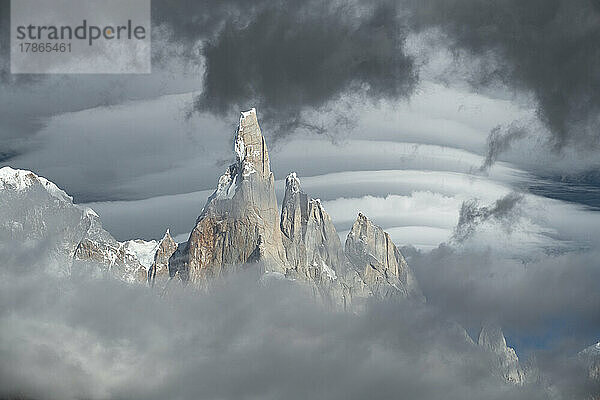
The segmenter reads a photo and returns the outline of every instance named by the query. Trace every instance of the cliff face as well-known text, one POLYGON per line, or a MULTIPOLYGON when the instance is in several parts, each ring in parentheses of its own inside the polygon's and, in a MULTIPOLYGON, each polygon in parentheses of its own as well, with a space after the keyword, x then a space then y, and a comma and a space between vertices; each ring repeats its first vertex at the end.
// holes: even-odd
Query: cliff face
POLYGON ((118 242, 103 228, 99 217, 93 210, 73 204, 72 198, 51 182, 29 171, 2 167, 0 171, 0 243, 15 241, 21 243, 28 242, 42 244, 48 258, 47 268, 60 275, 85 274, 108 274, 129 282, 143 282, 145 273, 150 265, 156 243, 137 240, 118 242))
POLYGON ((169 276, 168 262, 170 257, 177 250, 177 244, 171 237, 169 230, 167 230, 165 234, 157 246, 152 265, 150 267, 147 274, 147 279, 150 286, 154 286, 157 281, 166 280, 169 276))
POLYGON ((340 272, 345 266, 343 249, 337 233, 329 216, 325 211, 318 199, 313 199, 301 191, 299 181, 294 172, 286 178, 286 190, 282 208, 281 220, 280 225, 289 266, 303 275, 310 276, 314 275, 311 270, 318 270, 320 274, 332 279, 336 279, 336 271, 340 272))
POLYGON ((248 263, 259 262, 264 271, 275 272, 284 274, 286 270, 286 258, 278 223, 278 211, 274 188, 274 178, 271 172, 266 144, 258 123, 255 110, 242 113, 235 139, 236 163, 230 165, 225 174, 220 177, 217 188, 209 198, 187 242, 179 247, 169 261, 169 272, 171 277, 178 275, 182 280, 200 284, 208 278, 218 277, 248 263))
POLYGON ((345 309, 351 306, 352 299, 351 288, 355 286, 354 280, 357 276, 348 264, 338 235, 329 215, 325 211, 319 199, 313 199, 301 190, 300 182, 295 173, 291 173, 286 179, 286 190, 282 206, 282 211, 280 225, 289 268, 286 274, 289 278, 295 279, 308 283, 315 295, 326 303, 335 307, 345 309))
POLYGON ((347 237, 345 245, 345 252, 349 261, 356 269, 362 279, 376 297, 381 298, 386 298, 399 295, 405 297, 420 296, 420 291, 412 272, 401 253, 393 243, 388 233, 384 232, 382 228, 374 224, 363 214, 359 214, 347 237))
POLYGON ((263 272, 275 273, 306 284, 317 297, 336 308, 352 308, 369 297, 386 298, 395 296, 410 297, 419 293, 413 274, 389 236, 365 217, 360 215, 349 236, 344 250, 331 219, 318 199, 314 199, 302 191, 296 173, 291 173, 286 180, 286 188, 280 219, 266 144, 258 123, 256 111, 253 109, 241 115, 234 143, 236 160, 219 179, 217 187, 206 203, 187 242, 180 244, 169 260, 169 275, 202 286, 211 278, 216 278, 252 263, 258 263, 263 272))
POLYGON ((259 274, 270 273, 308 286, 317 298, 337 309, 354 308, 369 298, 410 297, 419 293, 408 265, 387 234, 360 214, 349 235, 344 249, 331 219, 320 202, 302 191, 298 177, 293 173, 287 177, 285 194, 280 217, 267 147, 257 119, 256 110, 241 113, 234 142, 235 161, 218 180, 217 187, 204 206, 187 241, 178 245, 167 232, 160 242, 135 240, 124 242, 117 241, 104 229, 98 216, 91 210, 78 207, 67 194, 48 181, 30 172, 3 168, 0 173, 1 205, 0 239, 15 240, 39 239, 56 241, 52 248, 58 265, 65 265, 67 275, 72 269, 86 273, 109 273, 128 282, 148 282, 152 287, 158 281, 174 278, 202 287, 210 280, 256 263, 259 274))
POLYGON ((522 369, 519 365, 519 360, 513 348, 507 346, 506 340, 502 331, 497 325, 487 323, 483 326, 478 337, 478 345, 491 352, 496 356, 496 363, 495 368, 502 378, 508 382, 515 384, 520 384, 524 382, 524 374, 522 369))

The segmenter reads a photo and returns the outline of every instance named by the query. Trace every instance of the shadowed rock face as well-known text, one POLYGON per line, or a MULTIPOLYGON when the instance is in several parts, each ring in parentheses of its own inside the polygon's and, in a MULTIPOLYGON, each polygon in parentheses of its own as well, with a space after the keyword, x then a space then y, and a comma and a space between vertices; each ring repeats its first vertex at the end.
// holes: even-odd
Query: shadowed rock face
POLYGON ((325 211, 319 199, 312 199, 301 190, 300 183, 295 173, 291 173, 286 179, 286 190, 282 207, 280 226, 289 267, 286 276, 307 282, 315 295, 326 303, 338 308, 348 308, 351 302, 352 275, 356 279, 356 274, 349 268, 337 233, 329 215, 325 211))
POLYGON ((335 279, 336 272, 340 272, 345 266, 344 254, 340 240, 330 217, 325 211, 318 199, 313 199, 301 191, 299 181, 294 172, 286 178, 286 190, 282 208, 282 212, 280 225, 288 262, 291 268, 304 272, 313 267, 323 270, 325 274, 335 279))
POLYGON ((154 261, 148 271, 147 277, 149 285, 153 286, 157 280, 164 280, 169 277, 168 262, 170 257, 177 250, 177 244, 171 237, 169 230, 167 230, 164 236, 159 243, 154 257, 154 261))
POLYGON ((401 253, 394 244, 389 235, 378 226, 373 224, 366 216, 360 213, 347 237, 345 245, 345 252, 350 262, 357 270, 362 279, 377 298, 385 298, 400 295, 405 297, 422 296, 413 274, 401 253))
POLYGON ((169 264, 170 277, 177 275, 183 280, 202 284, 207 278, 218 277, 244 264, 260 261, 261 267, 266 271, 284 274, 286 269, 286 259, 279 228, 277 203, 274 190, 274 178, 270 168, 267 148, 258 123, 255 110, 253 109, 241 115, 235 141, 236 163, 229 166, 225 174, 220 177, 217 188, 209 198, 187 242, 181 245, 171 258, 169 264))

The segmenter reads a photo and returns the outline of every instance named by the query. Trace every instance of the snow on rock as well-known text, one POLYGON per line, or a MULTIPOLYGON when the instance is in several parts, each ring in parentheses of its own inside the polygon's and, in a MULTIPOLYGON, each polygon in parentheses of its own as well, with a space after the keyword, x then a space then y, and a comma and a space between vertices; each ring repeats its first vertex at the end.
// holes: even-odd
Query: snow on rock
POLYGON ((124 242, 124 248, 126 253, 131 256, 135 257, 139 261, 141 265, 147 268, 151 266, 154 261, 154 257, 159 244, 156 240, 146 241, 138 239, 136 240, 131 240, 124 242))
POLYGON ((44 188, 48 193, 57 199, 72 202, 72 197, 68 196, 64 191, 58 188, 55 184, 44 178, 39 176, 28 170, 13 169, 10 167, 2 167, 0 170, 0 189, 11 189, 17 191, 23 191, 37 184, 44 188))
POLYGON ((293 193, 298 193, 300 190, 300 182, 297 176, 296 172, 291 172, 286 178, 286 191, 289 187, 290 192, 293 193))
POLYGON ((597 343, 588 347, 580 352, 579 355, 584 356, 600 357, 600 342, 597 343))
POLYGON ((76 273, 106 273, 129 282, 145 281, 145 272, 152 264, 157 245, 156 241, 147 242, 140 240, 119 242, 103 229, 99 216, 90 208, 73 204, 72 197, 48 180, 30 171, 2 167, 0 171, 0 241, 8 240, 23 243, 38 243, 48 249, 46 259, 41 265, 51 266, 49 272, 65 275, 76 273))
POLYGON ((241 164, 244 161, 245 157, 245 145, 242 137, 238 135, 235 142, 234 149, 236 156, 237 162, 241 164))
POLYGON ((181 244, 169 260, 169 275, 200 285, 205 285, 207 278, 218 277, 244 264, 260 261, 260 266, 266 271, 284 273, 285 269, 285 255, 278 223, 278 210, 274 187, 274 178, 271 172, 266 144, 256 116, 256 110, 252 109, 241 113, 239 124, 234 142, 234 151, 236 160, 219 180, 217 188, 207 201, 186 243, 181 244))
POLYGON ((231 199, 235 195, 237 188, 237 180, 238 174, 236 165, 231 165, 225 173, 219 179, 216 191, 213 195, 215 199, 231 199))

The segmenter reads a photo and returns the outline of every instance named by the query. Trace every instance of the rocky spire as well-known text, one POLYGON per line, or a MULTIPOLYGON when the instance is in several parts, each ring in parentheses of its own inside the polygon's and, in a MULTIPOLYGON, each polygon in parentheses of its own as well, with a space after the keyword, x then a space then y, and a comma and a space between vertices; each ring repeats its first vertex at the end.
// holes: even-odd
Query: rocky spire
POLYGON ((258 122, 255 107, 250 110, 241 114, 235 140, 235 146, 236 158, 242 169, 246 173, 257 172, 264 178, 268 178, 271 173, 269 157, 266 144, 258 122))
POLYGON ((156 281, 162 278, 166 279, 169 277, 168 264, 168 260, 177 248, 177 244, 170 235, 169 229, 168 228, 165 234, 158 244, 154 257, 154 261, 148 271, 148 283, 153 287, 156 281))
POLYGON ((504 379, 508 382, 519 384, 523 382, 523 372, 519 365, 519 360, 513 348, 507 346, 506 340, 500 327, 493 323, 488 322, 483 325, 478 338, 478 345, 495 354, 497 358, 497 365, 494 366, 500 373, 504 379))
POLYGON ((312 285, 319 297, 338 306, 343 306, 346 302, 343 283, 346 276, 347 268, 341 242, 329 215, 325 211, 320 200, 311 198, 303 192, 296 174, 292 172, 286 177, 286 189, 282 207, 280 226, 287 258, 290 268, 288 275, 294 278, 307 281, 312 285))
POLYGON ((209 198, 187 242, 174 253, 169 263, 169 271, 171 276, 179 275, 182 280, 202 283, 206 278, 218 276, 230 270, 251 262, 260 262, 261 267, 266 271, 285 273, 286 261, 278 220, 278 209, 274 189, 274 178, 271 172, 266 144, 257 120, 255 108, 241 114, 234 145, 236 160, 220 178, 216 190, 209 198))
POLYGON ((358 271, 365 283, 377 297, 384 298, 400 294, 404 296, 421 296, 420 292, 413 274, 404 258, 392 241, 388 233, 384 232, 382 228, 374 224, 360 212, 347 237, 345 245, 345 252, 350 262, 358 271))
POLYGON ((206 203, 187 242, 180 244, 169 260, 169 274, 201 285, 209 278, 216 277, 254 262, 259 262, 263 272, 274 272, 309 285, 317 296, 335 306, 352 307, 369 297, 383 298, 398 295, 406 297, 420 294, 411 271, 390 237, 361 214, 347 238, 345 253, 331 219, 318 199, 313 199, 303 192, 297 174, 291 173, 286 180, 286 189, 280 219, 274 189, 274 178, 270 168, 268 151, 256 117, 256 110, 242 112, 234 143, 235 161, 219 179, 217 187, 206 203))

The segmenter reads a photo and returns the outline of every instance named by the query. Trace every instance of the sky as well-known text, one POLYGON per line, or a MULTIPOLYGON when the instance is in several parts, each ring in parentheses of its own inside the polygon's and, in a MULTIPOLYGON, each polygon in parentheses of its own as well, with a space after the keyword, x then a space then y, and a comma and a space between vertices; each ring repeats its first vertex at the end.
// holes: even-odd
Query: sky
MULTIPOLYGON (((600 261, 600 46, 600 3, 595 0, 484 0, 297 1, 181 0, 152 2, 152 74, 140 75, 11 75, 8 60, 9 1, 0 0, 0 166, 28 169, 55 182, 79 203, 93 208, 116 239, 160 239, 168 228, 177 240, 184 242, 219 177, 234 159, 233 138, 240 111, 255 107, 269 148, 280 203, 287 173, 297 172, 306 193, 322 200, 343 241, 359 211, 388 231, 413 268, 431 309, 413 312, 373 308, 377 340, 389 344, 386 334, 398 330, 401 320, 411 317, 423 336, 414 347, 422 350, 429 334, 453 349, 432 313, 459 322, 473 335, 485 319, 498 322, 522 359, 534 354, 547 361, 560 354, 572 354, 600 340, 600 261)), ((107 364, 119 346, 107 339, 115 335, 129 341, 133 331, 151 330, 147 345, 157 347, 140 365, 170 364, 172 357, 159 352, 169 324, 200 332, 201 322, 184 321, 183 312, 169 314, 145 294, 140 295, 155 308, 127 323, 124 310, 116 321, 117 332, 108 332, 82 314, 106 315, 106 307, 84 309, 93 303, 83 289, 72 288, 74 298, 82 297, 80 315, 63 314, 66 299, 47 304, 49 315, 55 315, 60 329, 50 329, 36 316, 28 321, 51 330, 47 335, 76 335, 73 345, 85 347, 97 339, 107 364), (156 327, 143 322, 156 317, 156 327)), ((292 350, 301 352, 308 337, 328 341, 341 334, 346 342, 333 344, 328 372, 351 360, 338 359, 345 345, 357 347, 357 356, 372 357, 374 371, 398 368, 404 385, 411 381, 410 363, 384 365, 376 348, 368 347, 367 321, 330 320, 315 310, 315 317, 298 308, 290 312, 299 319, 283 329, 277 321, 285 312, 276 309, 272 316, 239 305, 234 315, 249 313, 272 329, 300 330, 292 350), (306 333, 297 321, 309 324, 306 333)), ((244 316, 235 329, 248 329, 249 336, 230 352, 219 353, 223 368, 234 368, 240 386, 215 383, 213 397, 238 397, 236 391, 277 371, 247 373, 232 366, 233 360, 260 357, 300 357, 269 342, 253 349, 261 330, 244 316)), ((103 397, 102 387, 118 388, 111 396, 132 392, 163 398, 160 392, 188 378, 185 373, 210 369, 204 358, 186 359, 184 347, 198 337, 183 337, 174 352, 185 358, 180 372, 149 371, 170 385, 146 389, 139 371, 130 371, 132 388, 108 375, 100 377, 92 397, 103 397)), ((207 301, 205 318, 220 325, 205 339, 210 351, 222 351, 217 339, 229 325, 217 311, 220 298, 195 298, 174 305, 189 308, 207 301)), ((442 389, 457 378, 434 368, 430 380, 414 387, 414 398, 436 397, 421 391, 436 381, 442 389)), ((136 304, 136 293, 86 282, 94 289, 122 294, 124 304, 136 304)), ((289 377, 271 393, 247 392, 272 398, 302 383, 289 377)), ((346 391, 328 392, 322 377, 313 376, 315 393, 342 398, 346 391)), ((18 319, 10 337, 32 332, 25 319, 18 319)), ((181 399, 207 388, 181 385, 181 399)), ((91 366, 78 382, 94 390, 91 366)), ((16 292, 25 297, 36 290, 25 282, 16 292)), ((360 375, 371 364, 361 363, 347 376, 360 375)), ((382 388, 376 375, 367 383, 392 392, 398 387, 382 388)), ((136 358, 145 341, 128 348, 136 358)), ((479 376, 477 371, 458 369, 457 375, 479 376)), ((390 348, 404 353, 407 344, 393 343, 390 348)), ((309 375, 309 358, 298 369, 309 375)), ((504 391, 485 398, 510 398, 504 391)), ((402 338, 413 338, 418 329, 401 334, 402 338)), ((64 354, 80 355, 77 350, 64 349, 64 354)), ((236 292, 234 281, 226 292, 236 292)))

